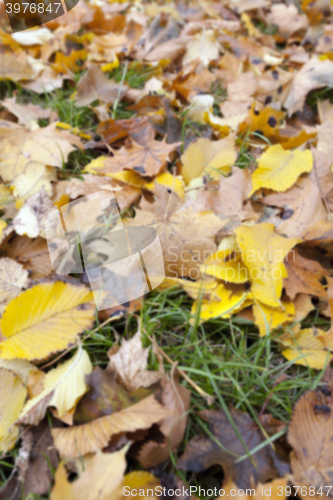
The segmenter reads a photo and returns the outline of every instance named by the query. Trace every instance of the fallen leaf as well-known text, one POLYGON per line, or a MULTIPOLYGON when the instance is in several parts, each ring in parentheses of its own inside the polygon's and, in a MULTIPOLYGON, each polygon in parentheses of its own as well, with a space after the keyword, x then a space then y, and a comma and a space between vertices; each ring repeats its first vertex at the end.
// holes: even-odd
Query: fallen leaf
POLYGON ((192 180, 203 175, 207 175, 211 179, 219 179, 222 174, 227 174, 231 172, 231 166, 235 163, 237 156, 235 146, 235 136, 231 134, 224 139, 217 141, 211 141, 205 138, 201 138, 190 144, 181 157, 183 168, 182 172, 186 185, 192 180))
POLYGON ((126 466, 125 454, 126 454, 128 447, 124 447, 123 449, 115 453, 103 453, 98 451, 88 463, 85 470, 76 482, 68 482, 66 471, 63 463, 60 463, 55 475, 55 484, 52 490, 50 500, 62 500, 65 498, 71 500, 107 500, 111 499, 116 500, 123 499, 122 488, 126 466))
POLYGON ((285 347, 282 351, 282 353, 288 360, 301 365, 321 370, 333 357, 326 348, 323 340, 325 337, 325 332, 321 330, 312 328, 308 328, 302 330, 296 335, 283 338, 282 342, 285 347))
POLYGON ((11 371, 0 367, 0 417, 1 421, 0 430, 0 450, 4 452, 10 450, 14 445, 19 435, 19 431, 18 427, 14 427, 22 408, 27 395, 27 390, 18 376, 11 371))
POLYGON ((19 294, 24 287, 25 289, 28 284, 28 273, 22 266, 14 260, 7 258, 0 258, 0 310, 2 313, 8 303, 19 294))
POLYGON ((313 164, 312 151, 284 150, 280 144, 274 146, 270 146, 261 156, 258 162, 258 167, 252 175, 252 182, 253 188, 251 194, 262 187, 273 189, 275 191, 285 191, 293 185, 301 174, 307 172, 311 171, 313 164))
POLYGON ((333 80, 333 62, 328 59, 326 60, 320 60, 317 56, 313 55, 309 61, 298 71, 295 73, 290 90, 284 104, 285 107, 288 111, 289 116, 301 109, 303 106, 305 98, 310 91, 318 88, 328 86, 328 87, 332 86, 333 80))
POLYGON ((200 412, 199 416, 208 423, 209 429, 216 440, 206 435, 198 435, 187 443, 184 454, 178 459, 177 466, 181 469, 196 472, 200 472, 216 464, 222 465, 226 481, 232 480, 239 488, 243 489, 257 487, 258 481, 262 483, 288 473, 289 465, 281 461, 270 446, 261 447, 250 459, 248 457, 237 463, 237 458, 246 455, 245 445, 249 452, 262 443, 264 439, 258 427, 252 421, 249 415, 236 409, 230 409, 229 413, 234 425, 232 425, 224 411, 206 410, 200 412), (233 427, 236 426, 243 442, 242 442, 233 427))
POLYGON ((307 259, 301 256, 300 252, 296 249, 289 253, 286 258, 286 267, 288 275, 284 280, 284 284, 287 294, 292 301, 298 293, 304 293, 324 297, 326 296, 326 291, 324 287, 320 282, 324 277, 329 275, 328 271, 325 269, 316 261, 307 259))
POLYGON ((53 353, 63 349, 76 340, 78 333, 85 329, 90 327, 93 321, 95 308, 91 301, 93 297, 91 292, 85 287, 59 281, 38 284, 22 293, 9 303, 0 321, 1 330, 5 340, 0 343, 0 356, 6 359, 21 358, 29 360, 42 359, 53 353), (16 314, 19 307, 21 314, 16 314))
POLYGON ((52 429, 52 435, 55 443, 55 447, 62 456, 71 457, 76 457, 99 450, 105 447, 113 436, 120 433, 136 431, 140 429, 147 429, 155 423, 159 422, 169 415, 170 411, 165 408, 151 395, 139 402, 121 411, 108 415, 102 417, 85 424, 62 429, 52 429))
POLYGON ((254 226, 240 226, 235 231, 237 241, 242 253, 242 259, 249 273, 249 278, 251 281, 251 290, 255 298, 262 303, 271 307, 281 307, 281 303, 280 299, 283 286, 283 279, 288 276, 284 260, 288 253, 299 241, 297 238, 284 238, 274 233, 274 228, 273 224, 267 223, 261 223, 254 226))
POLYGON ((288 433, 288 440, 293 449, 291 456, 292 482, 295 486, 306 486, 306 493, 300 489, 300 497, 306 499, 310 498, 308 492, 310 486, 314 487, 318 495, 318 490, 326 491, 326 485, 331 484, 330 478, 332 473, 332 451, 331 440, 333 436, 332 421, 332 400, 331 396, 332 388, 331 384, 319 388, 315 391, 309 391, 302 395, 295 406, 288 433))
POLYGON ((84 106, 96 100, 100 100, 109 104, 114 104, 117 99, 121 99, 126 92, 127 88, 126 84, 121 85, 107 78, 102 70, 98 66, 92 65, 79 81, 77 87, 76 101, 79 106, 84 106))
POLYGON ((132 170, 143 176, 154 176, 159 174, 166 165, 169 160, 170 155, 176 148, 179 144, 178 143, 168 144, 164 141, 158 141, 151 139, 147 144, 141 145, 133 141, 132 140, 132 145, 129 149, 124 147, 114 153, 114 156, 109 158, 104 164, 103 168, 99 172, 99 174, 107 175, 111 173, 119 172, 124 169, 128 170, 132 170))
POLYGON ((85 381, 85 375, 89 374, 92 370, 92 366, 87 353, 80 345, 74 356, 70 359, 47 373, 43 381, 43 391, 26 403, 19 417, 20 423, 36 425, 44 418, 48 405, 57 408, 58 416, 61 417, 72 408, 81 396, 86 392, 87 388, 85 381))
POLYGON ((281 301, 283 309, 282 311, 278 309, 268 306, 264 304, 254 304, 253 309, 256 324, 259 328, 260 336, 264 336, 270 333, 271 331, 287 322, 291 322, 293 320, 295 313, 295 308, 292 302, 281 301))
POLYGON ((171 373, 170 377, 166 382, 163 388, 161 396, 161 401, 166 408, 172 412, 171 415, 163 419, 160 423, 160 431, 164 436, 164 442, 160 443, 155 441, 150 440, 143 444, 138 454, 138 460, 144 468, 150 468, 165 461, 170 457, 170 453, 174 453, 183 440, 188 421, 188 415, 191 392, 179 384, 176 375, 171 373))
POLYGON ((4 246, 4 254, 8 257, 15 260, 22 265, 24 269, 28 270, 30 279, 38 279, 48 277, 53 271, 52 264, 50 258, 46 241, 44 238, 39 237, 31 239, 26 236, 15 236, 4 246))

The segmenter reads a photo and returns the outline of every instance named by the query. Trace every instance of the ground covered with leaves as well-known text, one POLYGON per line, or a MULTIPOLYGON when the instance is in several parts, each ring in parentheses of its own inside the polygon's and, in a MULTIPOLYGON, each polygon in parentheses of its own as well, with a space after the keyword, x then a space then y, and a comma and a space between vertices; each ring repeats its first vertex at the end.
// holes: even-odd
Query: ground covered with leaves
MULTIPOLYGON (((238 0, 87 2, 81 1, 71 12, 42 27, 12 34, 1 2, 0 59, 0 234, 0 499, 122 500, 133 488, 141 498, 200 499, 232 497, 314 498, 333 497, 333 415, 331 361, 333 357, 333 172, 333 43, 332 6, 329 0, 272 3, 268 0, 238 0), (127 303, 97 311, 86 272, 55 271, 48 248, 45 222, 53 210, 97 191, 113 190, 124 224, 154 227, 159 234, 167 277, 150 282, 154 291, 127 303)), ((100 258, 104 249, 95 245, 86 257, 100 258)))

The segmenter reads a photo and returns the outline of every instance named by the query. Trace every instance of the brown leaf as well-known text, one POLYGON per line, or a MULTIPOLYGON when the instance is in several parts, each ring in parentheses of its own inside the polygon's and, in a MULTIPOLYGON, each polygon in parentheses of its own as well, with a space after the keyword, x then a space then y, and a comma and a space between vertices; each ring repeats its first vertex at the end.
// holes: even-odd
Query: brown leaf
POLYGON ((6 107, 10 112, 18 118, 18 122, 22 125, 31 126, 31 124, 38 124, 38 120, 41 118, 49 118, 51 113, 51 109, 43 109, 31 103, 24 105, 18 103, 14 97, 12 98, 7 98, 2 101, 2 105, 6 107))
MULTIPOLYGON (((291 456, 292 480, 293 484, 299 486, 307 485, 306 492, 310 486, 314 486, 316 490, 322 487, 322 490, 326 492, 325 485, 331 485, 333 457, 333 449, 331 444, 333 439, 333 427, 332 384, 319 388, 315 391, 309 391, 302 396, 296 404, 289 428, 288 435, 288 440, 294 450, 291 456)), ((310 499, 310 496, 303 493, 300 488, 300 494, 302 498, 310 499)), ((331 499, 332 493, 328 492, 327 494, 331 499)))
POLYGON ((326 290, 320 282, 322 278, 329 275, 328 271, 323 268, 318 262, 302 257, 298 250, 293 250, 287 255, 285 263, 288 272, 288 276, 284 281, 284 285, 287 293, 292 301, 298 293, 304 293, 324 297, 326 296, 326 290))
POLYGON ((96 130, 97 133, 102 135, 104 141, 111 144, 119 140, 124 139, 129 136, 137 143, 143 145, 149 143, 150 139, 154 139, 155 133, 151 125, 148 116, 138 117, 125 120, 118 120, 110 119, 100 122, 96 130))
MULTIPOLYGON (((166 192, 165 200, 170 200, 165 209, 159 204, 158 200, 151 204, 151 211, 137 210, 135 221, 136 225, 140 224, 153 227, 157 230, 161 244, 163 253, 166 275, 171 277, 184 276, 189 276, 195 279, 199 277, 198 270, 199 264, 203 262, 210 255, 216 251, 216 246, 214 240, 216 234, 224 225, 223 221, 216 216, 213 212, 208 211, 195 213, 192 208, 184 209, 176 209, 183 205, 175 194, 169 194, 166 188, 164 188, 166 192)), ((130 225, 133 224, 130 219, 126 219, 126 224, 130 225)), ((164 189, 161 185, 159 192, 164 189)), ((143 205, 148 208, 148 204, 143 205)))
POLYGON ((114 156, 106 160, 104 167, 98 173, 105 175, 123 170, 132 170, 143 176, 154 176, 160 173, 170 159, 170 154, 175 150, 179 143, 168 144, 164 141, 158 141, 151 139, 147 144, 141 145, 133 141, 130 148, 123 147, 119 150, 114 152, 114 156))
POLYGON ((71 457, 75 457, 96 451, 105 447, 113 436, 120 433, 129 432, 133 432, 140 429, 146 429, 162 420, 169 415, 169 411, 159 404, 152 394, 151 396, 128 408, 116 413, 99 418, 87 424, 61 429, 52 429, 52 434, 56 448, 62 456, 71 457))
POLYGON ((150 468, 168 459, 170 455, 170 451, 175 452, 183 440, 188 420, 188 413, 191 393, 178 383, 177 377, 173 373, 164 385, 161 397, 161 401, 165 407, 172 411, 171 415, 160 422, 160 431, 166 437, 163 443, 154 442, 150 440, 143 445, 138 454, 138 460, 144 468, 150 468))
POLYGON ((118 97, 120 99, 125 94, 127 87, 126 83, 121 85, 113 81, 108 79, 99 66, 92 65, 86 74, 85 73, 78 83, 77 90, 76 101, 79 106, 84 106, 95 100, 100 100, 112 105, 118 97))
MULTIPOLYGON (((184 454, 179 459, 177 464, 179 468, 196 472, 200 472, 215 464, 220 464, 223 468, 226 480, 234 482, 240 489, 253 488, 260 482, 264 483, 288 472, 288 464, 279 459, 269 444, 262 448, 252 455, 252 461, 248 458, 236 463, 238 457, 245 455, 246 451, 224 411, 203 410, 198 414, 208 423, 210 431, 220 443, 222 447, 214 440, 205 435, 199 435, 192 439, 186 446, 184 454)), ((230 414, 246 446, 249 451, 261 444, 265 438, 257 426, 253 422, 248 414, 232 408, 230 414)))
POLYGON ((148 387, 155 383, 160 379, 161 375, 159 372, 151 371, 147 371, 148 361, 148 356, 149 348, 143 348, 141 338, 141 329, 139 324, 139 328, 135 335, 128 341, 124 338, 118 352, 109 356, 109 360, 108 369, 114 371, 117 375, 118 382, 128 391, 134 391, 141 387, 148 387))
POLYGON ((7 303, 18 295, 24 287, 25 288, 28 284, 28 272, 24 269, 22 265, 12 259, 6 258, 0 258, 0 313, 2 313, 5 308, 7 303))
POLYGON ((116 373, 111 371, 101 369, 97 366, 90 375, 86 375, 86 382, 89 388, 88 392, 82 397, 76 407, 74 415, 74 421, 75 425, 89 422, 103 416, 113 414, 131 406, 147 396, 147 392, 140 398, 136 398, 135 395, 131 395, 116 382, 116 373))
POLYGON ((40 279, 49 276, 53 271, 53 270, 46 241, 44 238, 39 237, 32 239, 25 236, 20 236, 16 235, 4 247, 4 254, 8 257, 15 260, 24 266, 23 267, 29 271, 29 275, 31 279, 40 279))

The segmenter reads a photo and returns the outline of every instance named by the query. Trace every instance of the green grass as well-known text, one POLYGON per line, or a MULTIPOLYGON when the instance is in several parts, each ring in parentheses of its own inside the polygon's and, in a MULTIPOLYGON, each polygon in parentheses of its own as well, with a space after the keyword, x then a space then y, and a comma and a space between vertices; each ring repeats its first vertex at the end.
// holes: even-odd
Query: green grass
POLYGON ((119 84, 122 80, 129 85, 129 87, 136 89, 142 89, 147 81, 155 75, 159 70, 149 65, 144 65, 136 61, 133 61, 128 64, 124 63, 121 64, 116 68, 108 73, 108 77, 113 79, 119 84))
MULTIPOLYGON (((210 409, 227 409, 232 406, 248 413, 254 421, 260 426, 259 416, 261 412, 270 413, 276 418, 288 423, 295 403, 304 392, 317 386, 322 373, 288 362, 281 354, 278 343, 273 341, 271 336, 259 337, 256 326, 251 322, 243 319, 231 318, 230 320, 216 319, 197 325, 190 325, 192 299, 185 293, 176 288, 160 292, 151 292, 145 299, 143 309, 134 314, 125 316, 100 328, 84 341, 84 346, 87 350, 93 364, 104 368, 108 361, 107 352, 116 342, 116 334, 128 339, 137 331, 139 317, 141 318, 143 343, 147 347, 152 345, 148 337, 155 336, 158 345, 190 378, 199 387, 215 399, 210 409)), ((198 411, 207 409, 207 403, 191 386, 187 381, 180 377, 180 382, 191 391, 191 400, 188 424, 183 442, 177 454, 181 454, 188 440, 208 429, 197 415, 198 411)), ((221 483, 222 473, 220 467, 213 467, 204 473, 197 475, 191 483, 199 485, 221 483)), ((0 484, 10 475, 18 447, 2 457, 0 484)), ((171 472, 186 480, 190 480, 191 475, 177 469, 176 464, 177 456, 163 466, 166 472, 171 472)), ((330 324, 315 311, 301 326, 307 327, 314 324, 322 328, 330 324)), ((151 349, 149 359, 149 368, 156 370, 159 362, 151 349)), ((140 468, 136 462, 130 461, 130 469, 140 468)), ((166 361, 165 366, 167 371, 173 367, 166 361)), ((30 500, 38 500, 37 495, 30 500)), ((73 354, 69 353, 62 361, 73 354)))

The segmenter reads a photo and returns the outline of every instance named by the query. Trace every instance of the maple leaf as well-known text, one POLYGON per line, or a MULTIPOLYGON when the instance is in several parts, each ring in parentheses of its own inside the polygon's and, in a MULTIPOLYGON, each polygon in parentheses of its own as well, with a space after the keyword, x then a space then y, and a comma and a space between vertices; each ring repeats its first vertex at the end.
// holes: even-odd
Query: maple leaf
MULTIPOLYGON (((211 211, 195 213, 191 208, 172 212, 172 201, 170 204, 170 213, 166 212, 156 203, 156 213, 146 211, 138 209, 136 212, 135 225, 142 225, 155 228, 158 233, 162 248, 166 273, 166 275, 171 275, 188 276, 192 269, 198 267, 198 264, 204 260, 205 250, 214 252, 216 248, 214 241, 214 236, 223 226, 223 222, 211 211), (196 252, 193 259, 192 254, 194 250, 196 252), (200 235, 200 240, 198 243, 198 235, 200 235)), ((132 225, 131 219, 126 219, 126 224, 132 225)), ((155 205, 150 208, 155 211, 155 205)), ((168 195, 167 199, 173 196, 168 195)))
POLYGON ((123 339, 120 349, 116 353, 110 354, 108 368, 116 372, 118 381, 127 391, 134 391, 140 387, 148 387, 156 382, 160 379, 160 375, 158 372, 150 371, 146 371, 148 363, 148 355, 149 349, 143 348, 141 340, 140 326, 137 332, 129 341, 123 339))
POLYGON ((132 140, 132 146, 128 148, 123 147, 119 150, 114 152, 114 156, 110 158, 104 163, 104 167, 97 173, 106 175, 110 173, 118 172, 124 169, 128 170, 132 170, 143 176, 154 176, 159 174, 166 165, 170 158, 170 154, 175 150, 179 143, 168 144, 164 141, 159 141, 150 138, 149 142, 144 145, 139 144, 132 140))
POLYGON ((112 104, 118 99, 121 99, 126 92, 127 88, 126 84, 120 85, 107 78, 102 70, 98 66, 92 65, 78 83, 76 98, 78 105, 83 106, 97 99, 112 104))

